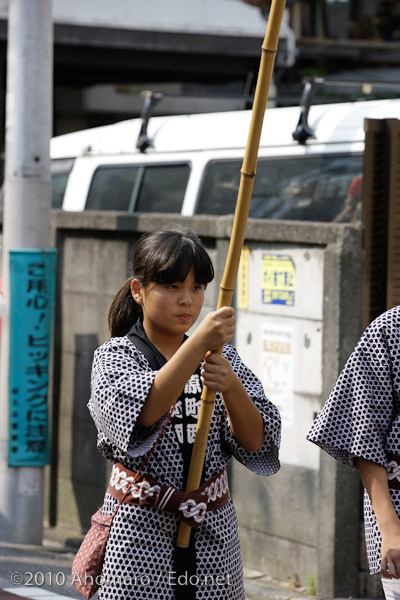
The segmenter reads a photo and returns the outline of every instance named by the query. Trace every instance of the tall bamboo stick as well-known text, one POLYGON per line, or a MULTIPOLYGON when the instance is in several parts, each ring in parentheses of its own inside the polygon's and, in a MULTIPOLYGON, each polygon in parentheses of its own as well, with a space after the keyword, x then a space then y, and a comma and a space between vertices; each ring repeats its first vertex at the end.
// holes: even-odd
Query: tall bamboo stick
MULTIPOLYGON (((240 183, 231 237, 223 276, 221 282, 217 308, 231 305, 244 238, 256 169, 258 151, 263 121, 267 103, 274 62, 279 39, 279 33, 286 0, 272 0, 266 33, 262 46, 262 51, 248 138, 241 173, 240 183)), ((186 487, 186 491, 193 491, 199 487, 201 479, 211 419, 215 401, 215 392, 204 386, 202 393, 200 410, 186 487)), ((176 545, 185 548, 189 546, 191 529, 189 525, 181 522, 179 526, 176 545)), ((222 347, 217 351, 222 354, 222 347)))

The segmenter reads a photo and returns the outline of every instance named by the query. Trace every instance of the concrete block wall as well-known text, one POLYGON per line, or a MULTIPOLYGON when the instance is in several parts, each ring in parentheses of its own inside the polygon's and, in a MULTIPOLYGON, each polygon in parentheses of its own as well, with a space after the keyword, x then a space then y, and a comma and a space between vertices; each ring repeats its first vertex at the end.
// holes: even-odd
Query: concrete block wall
MULTIPOLYGON (((296 574, 303 586, 310 576, 317 582, 318 592, 326 596, 356 596, 359 590, 360 572, 360 484, 358 474, 325 456, 304 438, 315 415, 327 396, 361 332, 362 315, 363 259, 360 230, 353 226, 309 223, 272 222, 249 219, 245 244, 248 249, 248 270, 237 291, 237 323, 235 343, 243 359, 259 376, 272 400, 279 406, 283 419, 281 470, 277 475, 267 478, 256 476, 235 462, 230 469, 231 489, 238 515, 244 564, 283 581, 296 574), (267 262, 271 256, 289 257, 294 281, 294 303, 270 303, 267 262), (279 371, 279 358, 268 352, 268 340, 284 335, 289 345, 286 379, 279 371), (266 362, 273 357, 277 381, 269 380, 266 362)), ((185 217, 166 215, 123 215, 116 213, 91 213, 77 214, 60 212, 53 215, 54 240, 59 250, 58 287, 56 314, 53 399, 55 460, 50 478, 52 524, 77 536, 88 527, 90 516, 102 501, 110 469, 96 451, 96 433, 86 407, 90 391, 90 367, 94 349, 109 337, 107 322, 108 307, 116 290, 129 274, 129 265, 134 243, 141 233, 173 223, 180 223, 197 231, 210 251, 216 271, 215 281, 208 287, 204 311, 215 309, 232 227, 232 217, 185 217)))

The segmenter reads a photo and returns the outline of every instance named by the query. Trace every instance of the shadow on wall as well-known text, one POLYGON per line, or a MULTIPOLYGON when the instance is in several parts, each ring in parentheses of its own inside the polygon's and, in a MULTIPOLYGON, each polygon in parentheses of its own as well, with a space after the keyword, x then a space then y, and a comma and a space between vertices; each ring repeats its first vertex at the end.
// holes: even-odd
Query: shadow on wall
POLYGON ((99 345, 98 336, 94 334, 75 335, 75 354, 74 391, 72 425, 71 479, 79 514, 79 518, 82 529, 86 531, 89 527, 91 516, 103 502, 106 483, 106 462, 97 449, 97 430, 90 416, 87 406, 90 395, 90 377, 94 351, 99 345))

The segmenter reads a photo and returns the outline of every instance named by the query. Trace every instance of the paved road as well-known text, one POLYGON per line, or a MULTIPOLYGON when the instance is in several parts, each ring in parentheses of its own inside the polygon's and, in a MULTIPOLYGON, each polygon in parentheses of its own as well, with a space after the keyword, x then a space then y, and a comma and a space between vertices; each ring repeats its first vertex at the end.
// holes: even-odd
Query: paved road
MULTIPOLYGON (((82 596, 77 592, 71 583, 71 577, 70 573, 75 550, 50 541, 46 541, 43 546, 31 546, 0 543, 0 600, 68 600, 68 598, 74 598, 82 600, 82 596)), ((300 600, 306 598, 310 598, 299 592, 273 583, 260 573, 245 570, 245 578, 246 600, 300 600)))
POLYGON ((49 592, 64 597, 82 598, 71 584, 70 572, 74 553, 70 550, 50 545, 38 546, 17 545, 0 543, 0 589, 8 591, 19 596, 39 599, 49 592))

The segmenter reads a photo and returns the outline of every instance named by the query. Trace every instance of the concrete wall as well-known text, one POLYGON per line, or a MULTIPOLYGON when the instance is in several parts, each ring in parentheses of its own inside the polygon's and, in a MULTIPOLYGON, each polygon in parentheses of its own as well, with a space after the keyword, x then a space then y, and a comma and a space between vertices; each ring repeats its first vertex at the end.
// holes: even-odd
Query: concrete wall
MULTIPOLYGON (((249 220, 245 245, 247 249, 238 277, 236 346, 245 361, 261 379, 268 394, 279 407, 283 418, 283 428, 280 473, 270 478, 259 477, 235 463, 230 471, 232 493, 238 513, 243 557, 246 566, 282 580, 297 576, 303 586, 313 578, 317 581, 319 593, 325 596, 357 596, 359 589, 360 561, 360 484, 358 474, 334 461, 304 439, 315 414, 328 395, 341 368, 361 333, 362 311, 363 261, 360 230, 351 226, 249 220), (286 351, 280 355, 278 342, 284 340, 286 351)), ((57 298, 53 389, 54 449, 50 480, 50 523, 74 537, 87 528, 90 516, 101 502, 107 482, 108 468, 96 451, 96 433, 86 408, 89 395, 90 369, 93 350, 108 338, 107 311, 114 292, 129 274, 130 255, 138 234, 173 222, 168 215, 69 214, 56 212, 53 219, 55 241, 59 250, 58 294, 57 298)), ((231 231, 232 217, 173 217, 173 221, 197 230, 209 250, 216 268, 216 280, 207 290, 205 311, 215 308, 231 231)))

